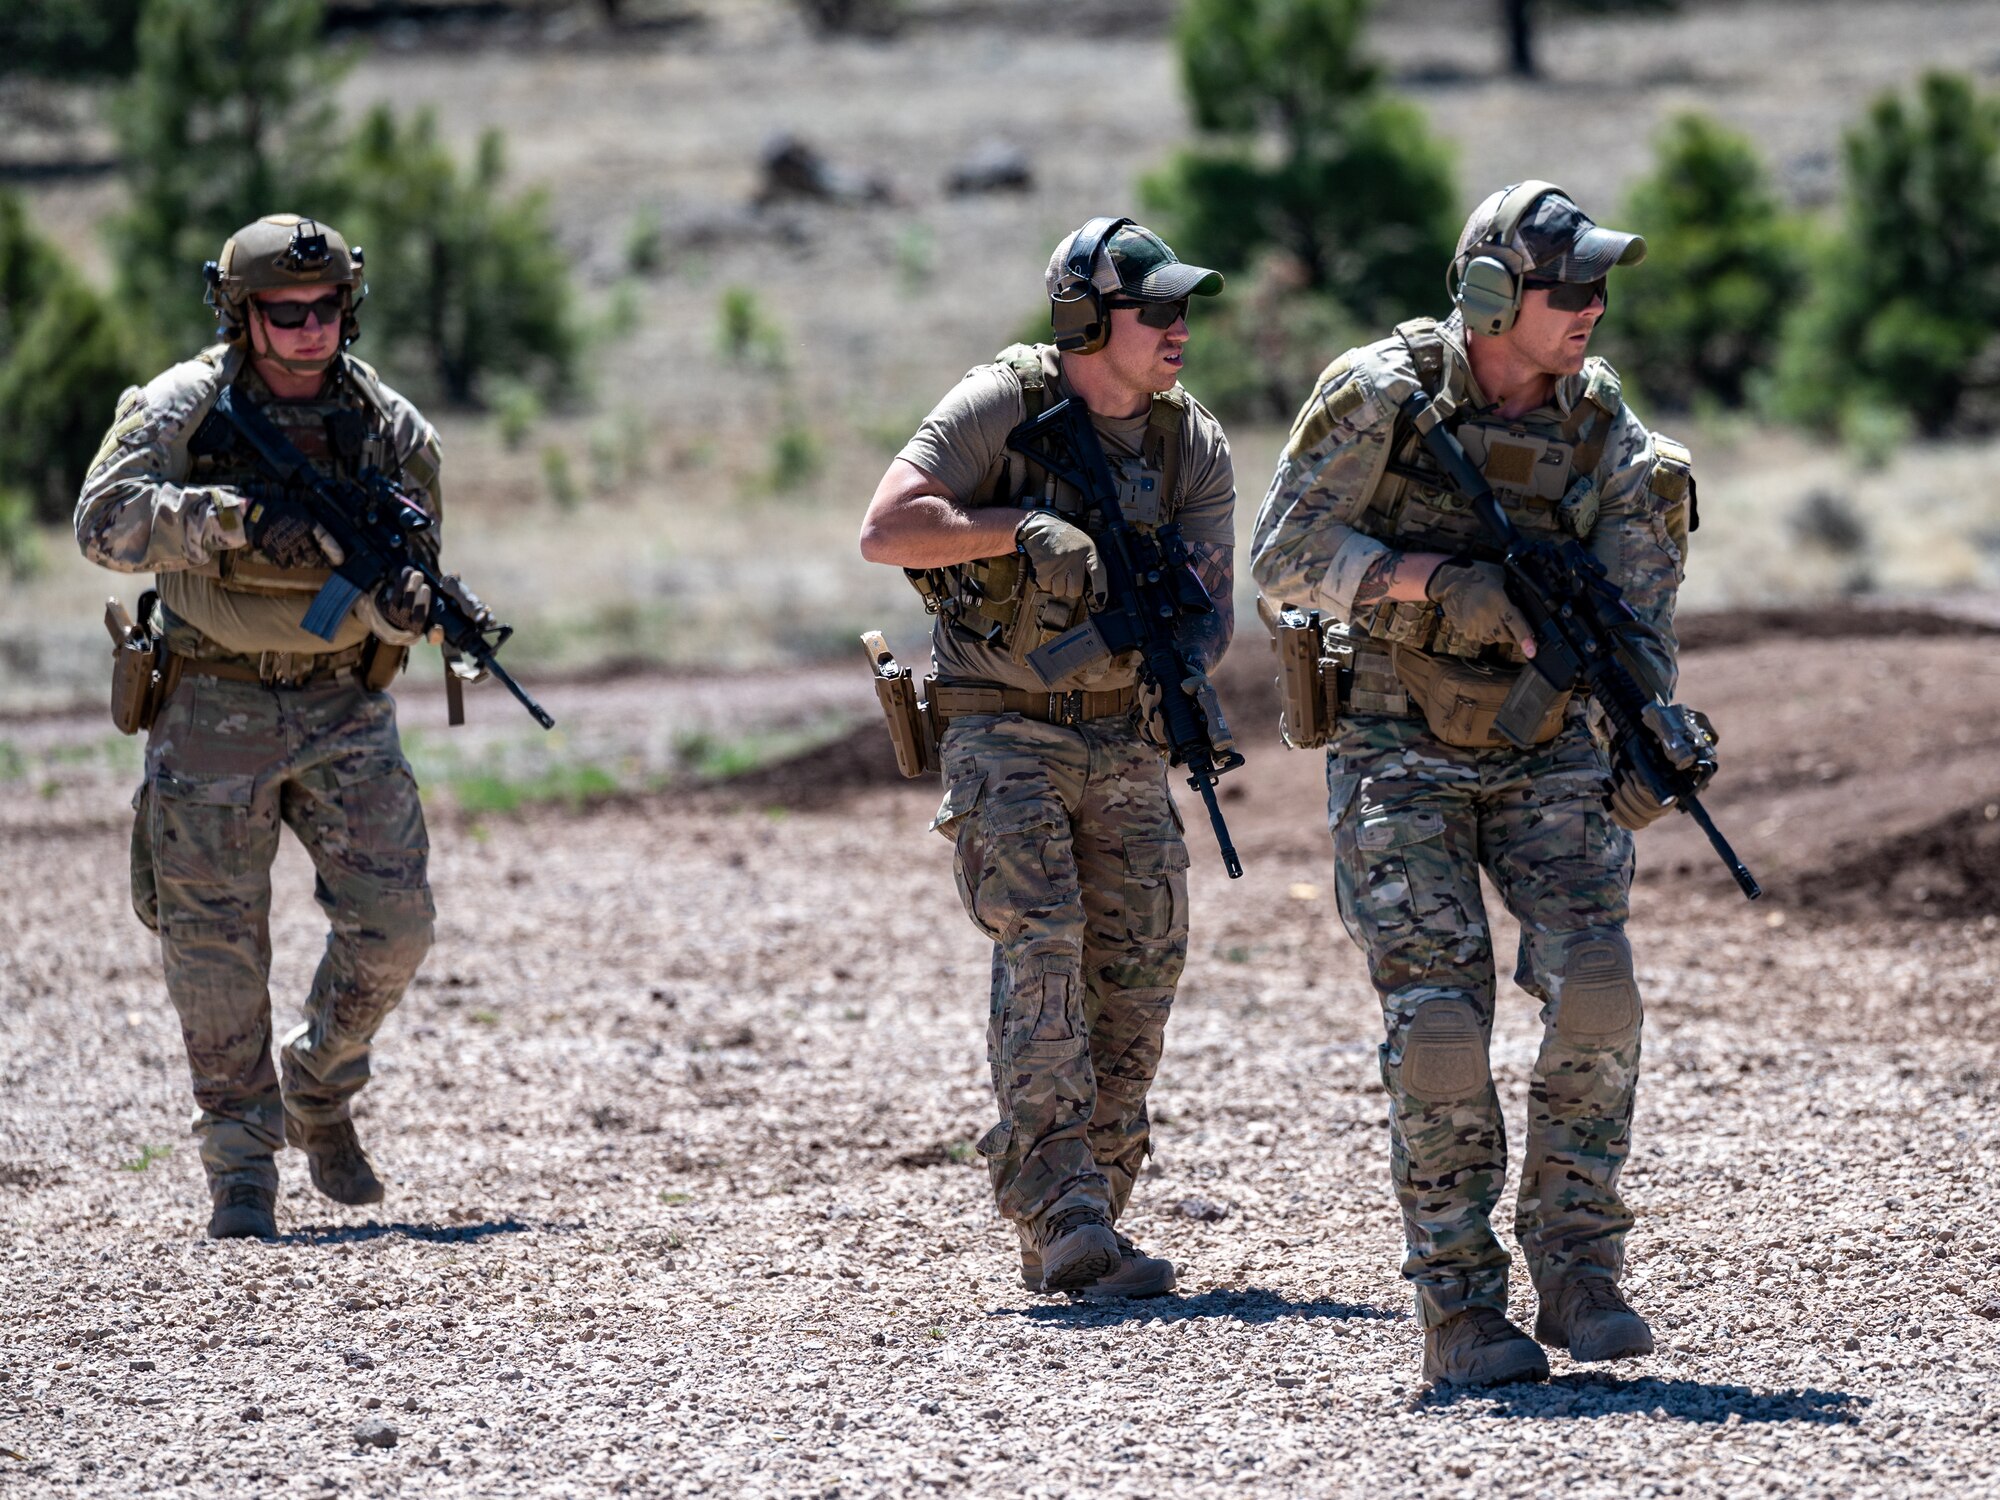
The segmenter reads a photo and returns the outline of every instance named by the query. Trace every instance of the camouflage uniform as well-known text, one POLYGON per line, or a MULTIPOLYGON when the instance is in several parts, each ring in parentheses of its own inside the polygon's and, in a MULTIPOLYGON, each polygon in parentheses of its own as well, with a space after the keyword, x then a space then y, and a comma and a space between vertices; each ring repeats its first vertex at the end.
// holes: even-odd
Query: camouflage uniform
POLYGON ((345 355, 318 400, 277 401, 235 348, 218 346, 127 393, 79 497, 75 529, 85 557, 120 572, 156 572, 160 601, 152 623, 186 667, 151 728, 132 844, 132 892, 138 917, 160 936, 168 992, 181 1018, 198 1110, 194 1124, 212 1195, 243 1184, 275 1191, 285 1111, 309 1127, 347 1119, 352 1097, 369 1079, 370 1040, 413 976, 431 941, 434 911, 426 879, 427 839, 416 787, 398 743, 393 699, 360 680, 364 662, 378 670, 383 646, 351 612, 329 642, 297 624, 328 570, 278 567, 245 545, 243 487, 263 477, 239 445, 216 451, 221 422, 206 420, 224 387, 255 403, 308 455, 335 472, 370 463, 401 477, 435 518, 441 516, 437 436, 412 406, 345 355), (316 865, 315 895, 332 925, 301 1023, 282 1039, 283 1090, 271 1059, 269 876, 282 821, 300 838, 316 865), (357 452, 336 452, 330 431, 364 434, 357 452), (212 674, 211 667, 264 677, 246 682, 212 674))
MULTIPOLYGON (((1160 753, 1141 737, 1135 707, 1136 660, 1123 655, 1065 680, 1052 695, 1026 664, 1020 638, 1012 651, 946 600, 933 633, 933 704, 951 705, 951 689, 1017 694, 1022 711, 951 712, 939 749, 945 796, 932 826, 955 842, 958 890, 975 925, 994 942, 987 1049, 1001 1118, 980 1140, 1000 1213, 1020 1226, 1025 1254, 1034 1256, 1033 1226, 1076 1208, 1093 1208, 1115 1223, 1150 1147, 1146 1106, 1188 941, 1185 840, 1160 753)), ((1081 498, 1006 453, 1004 437, 1028 416, 1023 380, 1046 382, 1042 410, 1067 394, 1057 353, 1044 345, 976 369, 932 414, 902 456, 975 505, 1015 504, 1078 515, 1081 498)), ((1233 542, 1234 483, 1225 439, 1211 416, 1178 388, 1130 421, 1092 416, 1108 458, 1143 526, 1176 519, 1191 545, 1227 550, 1233 542), (1157 438, 1165 431, 1180 452, 1169 460, 1157 438)), ((1033 640, 1067 627, 1064 617, 1033 640)))
POLYGON ((966 911, 994 945, 987 1053, 1002 1118, 977 1144, 989 1164, 1000 1213, 1023 1224, 1086 1203, 1116 1222, 1150 1147, 1146 1097, 1160 1062, 1171 1003, 1187 954, 1187 847, 1159 753, 1140 738, 1130 714, 1065 727, 1006 714, 962 717, 951 722, 939 751, 946 792, 935 827, 954 840, 956 880, 966 911))
POLYGON ((1421 1321, 1431 1329, 1469 1307, 1505 1308, 1509 1259, 1488 1224, 1506 1171, 1503 1123, 1487 1060, 1495 1000, 1494 958, 1478 880, 1483 867, 1522 929, 1515 980, 1542 1002, 1543 1042, 1532 1073, 1529 1135, 1514 1228, 1544 1294, 1578 1266, 1618 1273, 1631 1216, 1619 1196, 1639 1059, 1640 1001, 1624 931, 1633 858, 1632 839, 1604 810, 1611 771, 1587 701, 1573 701, 1556 737, 1530 750, 1453 748, 1433 736, 1389 662, 1389 646, 1519 665, 1520 651, 1458 640, 1433 603, 1353 604, 1369 565, 1391 549, 1495 557, 1463 503, 1407 474, 1418 450, 1397 409, 1421 385, 1472 414, 1458 429, 1519 528, 1535 536, 1577 535, 1604 564, 1645 627, 1643 653, 1668 691, 1675 677, 1673 604, 1685 554, 1687 514, 1662 491, 1654 439, 1621 402, 1614 372, 1600 359, 1556 385, 1553 403, 1510 424, 1483 417, 1456 317, 1442 326, 1424 320, 1333 362, 1299 416, 1256 524, 1252 568, 1269 601, 1325 611, 1354 650, 1352 675, 1327 763, 1341 920, 1368 960, 1387 1023, 1380 1068, 1391 1099, 1392 1165, 1421 1321))

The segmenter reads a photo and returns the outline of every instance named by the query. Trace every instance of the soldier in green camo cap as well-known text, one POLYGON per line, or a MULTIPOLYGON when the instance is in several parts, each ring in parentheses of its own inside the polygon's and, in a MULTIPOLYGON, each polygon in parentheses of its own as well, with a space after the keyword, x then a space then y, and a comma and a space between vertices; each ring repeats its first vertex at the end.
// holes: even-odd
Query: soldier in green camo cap
POLYGON ((1209 593, 1223 604, 1184 645, 1203 670, 1212 669, 1230 640, 1234 483, 1227 445, 1215 420, 1180 387, 1190 299, 1220 292, 1220 274, 1180 262, 1157 236, 1126 219, 1101 218, 1063 238, 1047 268, 1054 342, 1011 348, 970 372, 933 410, 877 486, 860 539, 865 558, 904 567, 934 613, 932 709, 939 719, 943 798, 932 826, 955 844, 958 887, 970 919, 994 945, 987 1048, 1000 1119, 980 1139, 1000 1213, 1019 1230, 1021 1277, 1030 1289, 1108 1297, 1157 1295, 1175 1286, 1172 1263, 1144 1253, 1115 1229, 1150 1146, 1146 1104, 1188 944, 1187 853, 1149 705, 1141 702, 1132 652, 1077 669, 1050 688, 1028 664, 1027 655, 1080 622, 1101 596, 1103 574, 1078 494, 1006 445, 1011 431, 1066 397, 1086 405, 1117 482, 1124 516, 1143 529, 1178 522, 1209 593))
POLYGON ((1536 646, 1479 522, 1428 461, 1401 408, 1416 390, 1428 392, 1523 534, 1582 540, 1635 611, 1636 645, 1665 693, 1676 678, 1674 605, 1693 521, 1687 450, 1645 428, 1622 401, 1615 372, 1586 350, 1609 301, 1608 273, 1645 255, 1637 236, 1597 227, 1559 187, 1531 181, 1492 194, 1468 220, 1448 279, 1456 311, 1443 323, 1421 318, 1332 362, 1301 409, 1255 526, 1252 567, 1267 601, 1329 619, 1326 659, 1342 661, 1338 718, 1325 728, 1338 905, 1349 934, 1366 953, 1386 1018, 1381 1071, 1391 1099, 1392 1178, 1402 1209, 1428 1379, 1462 1385, 1548 1377, 1547 1357, 1506 1315, 1509 1258, 1489 1223, 1507 1170, 1502 1119, 1488 1061, 1497 976, 1480 883, 1482 868, 1522 927, 1515 979, 1542 1002, 1543 1038, 1530 1083, 1526 1153, 1513 1226, 1540 1301, 1535 1338, 1587 1361, 1651 1353, 1652 1332, 1618 1291, 1632 1215, 1619 1193, 1640 1058, 1641 1001, 1625 930, 1635 831, 1662 813, 1625 766, 1609 762, 1593 703, 1580 696, 1546 718, 1542 743, 1519 750, 1492 731, 1497 704, 1536 646))
POLYGON ((155 574, 138 627, 165 642, 164 699, 154 704, 132 845, 134 908, 160 941, 168 992, 181 1020, 198 1108, 194 1124, 211 1199, 211 1237, 267 1237, 275 1233, 276 1152, 288 1143, 305 1151, 315 1187, 342 1204, 380 1202, 385 1190, 351 1123, 351 1102, 370 1077, 370 1041, 427 953, 433 924, 424 819, 385 688, 430 626, 430 589, 410 570, 360 600, 327 640, 302 628, 303 614, 340 559, 332 539, 281 493, 214 409, 223 390, 258 407, 304 454, 336 474, 374 468, 399 480, 411 502, 441 521, 440 453, 436 433, 411 404, 348 353, 364 288, 362 255, 327 225, 281 213, 242 228, 207 270, 222 341, 125 394, 82 488, 74 524, 83 555, 115 572, 155 574), (289 826, 311 855, 331 928, 301 1023, 277 1041, 283 1075, 273 1066, 268 881, 282 826, 289 826))

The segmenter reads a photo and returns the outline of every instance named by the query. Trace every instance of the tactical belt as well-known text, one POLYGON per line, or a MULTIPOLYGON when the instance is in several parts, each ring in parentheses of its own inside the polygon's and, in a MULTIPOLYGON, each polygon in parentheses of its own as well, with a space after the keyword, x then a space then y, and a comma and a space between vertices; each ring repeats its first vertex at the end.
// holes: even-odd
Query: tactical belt
POLYGON ((933 715, 941 722, 962 716, 1013 713, 1041 722, 1072 726, 1091 720, 1114 717, 1130 712, 1138 702, 1136 687, 1102 692, 1081 691, 1049 692, 1023 690, 991 684, 934 680, 930 685, 929 702, 933 715))
POLYGON ((182 673, 198 675, 277 688, 297 688, 327 684, 332 678, 360 667, 367 649, 367 643, 332 653, 301 653, 277 651, 210 658, 179 658, 182 673))

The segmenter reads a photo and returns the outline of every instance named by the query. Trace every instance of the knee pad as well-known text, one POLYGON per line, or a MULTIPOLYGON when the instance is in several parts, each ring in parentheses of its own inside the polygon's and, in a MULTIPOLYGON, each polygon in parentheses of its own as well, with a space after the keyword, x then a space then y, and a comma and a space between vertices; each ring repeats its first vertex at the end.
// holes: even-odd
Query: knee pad
POLYGON ((1642 1012, 1629 943, 1621 931, 1594 931, 1577 935, 1566 943, 1561 960, 1561 977, 1556 1020, 1557 1033, 1567 1042, 1584 1047, 1607 1048, 1625 1045, 1639 1034, 1642 1012))
POLYGON ((1400 1074, 1402 1091, 1423 1103, 1446 1103, 1472 1100, 1483 1096, 1491 1081, 1486 1041, 1472 1002, 1458 999, 1433 999, 1420 1003, 1405 1033, 1400 1074))

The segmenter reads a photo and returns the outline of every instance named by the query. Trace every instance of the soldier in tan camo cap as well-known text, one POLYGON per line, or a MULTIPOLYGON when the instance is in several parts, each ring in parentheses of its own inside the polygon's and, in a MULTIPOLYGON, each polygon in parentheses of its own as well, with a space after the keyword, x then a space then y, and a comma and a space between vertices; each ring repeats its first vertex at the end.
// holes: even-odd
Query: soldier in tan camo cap
POLYGON ((1487 1057, 1495 1004, 1495 962, 1479 879, 1483 869, 1523 929, 1515 979, 1542 1002, 1543 1041, 1532 1073, 1526 1150, 1514 1226, 1540 1301, 1535 1337, 1584 1361, 1650 1353, 1652 1333, 1617 1290, 1632 1215, 1619 1194, 1640 1055, 1641 1003, 1625 931, 1635 830, 1662 813, 1622 766, 1611 764, 1587 698, 1550 715, 1542 744, 1518 750, 1491 731, 1495 704, 1535 646, 1480 525, 1427 460, 1399 408, 1419 387, 1431 395, 1523 534, 1582 540, 1637 614, 1638 646, 1664 691, 1676 678, 1674 603, 1685 560, 1694 491, 1685 449, 1646 430, 1621 399, 1614 370, 1586 350, 1609 301, 1609 271, 1643 258, 1643 240, 1596 226, 1559 187, 1532 181, 1493 193, 1469 219, 1448 279, 1456 309, 1444 323, 1421 318, 1332 362, 1301 409, 1255 526, 1252 568, 1269 605, 1317 612, 1328 622, 1325 656, 1339 667, 1339 712, 1324 730, 1339 913, 1367 957, 1386 1018, 1381 1070, 1391 1098, 1392 1162, 1430 1379, 1462 1385, 1548 1377, 1547 1357, 1506 1315, 1509 1257, 1489 1224, 1506 1172, 1503 1123, 1487 1057))
POLYGON ((438 437, 414 407, 348 353, 364 288, 361 254, 325 225, 283 213, 258 220, 232 237, 208 273, 222 341, 125 395, 80 493, 74 527, 84 556, 116 572, 155 574, 138 625, 165 641, 164 698, 153 711, 132 844, 133 901, 140 919, 159 936, 168 991, 182 1023, 198 1111, 194 1123, 212 1201, 211 1237, 268 1237, 275 1233, 276 1153, 286 1143, 305 1151, 315 1187, 342 1204, 377 1203, 385 1191, 351 1124, 350 1103, 369 1078, 371 1040, 427 953, 433 925, 424 819, 385 688, 430 626, 430 592, 413 571, 359 600, 328 641, 302 628, 302 617, 338 561, 332 540, 284 497, 213 408, 224 389, 255 405, 314 461, 339 474, 374 467, 395 478, 435 523, 442 518, 438 437), (269 972, 270 872, 284 825, 310 852, 331 931, 299 1025, 279 1040, 283 1079, 273 1065, 269 972))
POLYGON ((958 888, 971 920, 994 944, 987 1048, 1000 1120, 979 1139, 1001 1214, 1019 1229, 1022 1280, 1031 1289, 1106 1297, 1156 1295, 1174 1288, 1174 1266, 1141 1251, 1115 1228, 1150 1146, 1146 1105, 1188 944, 1187 850, 1131 652, 1070 674, 1050 691, 1027 662, 1028 654, 1083 620, 1104 585, 1094 541, 1082 526, 1082 497, 1007 447, 1011 431, 1068 396, 1088 406, 1130 521, 1147 530, 1177 521, 1217 610, 1183 646, 1207 670, 1229 644, 1234 478, 1221 428, 1177 383, 1189 338, 1188 299, 1220 292, 1220 274, 1180 262, 1158 237, 1127 220, 1098 219, 1064 238, 1046 273, 1056 342, 1012 348, 970 372, 935 408, 883 477, 864 522, 861 551, 870 560, 904 566, 935 615, 933 707, 945 722, 938 748, 944 795, 932 827, 955 843, 958 888))

